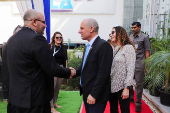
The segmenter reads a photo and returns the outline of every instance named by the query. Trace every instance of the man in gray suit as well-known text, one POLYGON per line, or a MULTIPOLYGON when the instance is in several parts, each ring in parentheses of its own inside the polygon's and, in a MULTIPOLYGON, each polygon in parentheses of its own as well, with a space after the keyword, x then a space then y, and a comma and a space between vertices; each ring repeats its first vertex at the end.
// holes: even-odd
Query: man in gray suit
MULTIPOLYGON (((143 60, 149 57, 150 45, 149 39, 148 35, 145 34, 140 32, 141 26, 140 22, 135 22, 133 23, 132 24, 132 28, 133 34, 130 35, 130 37, 131 41, 135 44, 136 50, 136 58, 135 71, 134 75, 136 83, 135 89, 136 93, 136 106, 135 111, 137 112, 141 112, 141 105, 142 105, 141 101, 143 90, 143 85, 144 73, 144 69, 143 60)), ((133 101, 133 96, 134 96, 133 92, 133 88, 130 88, 130 100, 133 101)))

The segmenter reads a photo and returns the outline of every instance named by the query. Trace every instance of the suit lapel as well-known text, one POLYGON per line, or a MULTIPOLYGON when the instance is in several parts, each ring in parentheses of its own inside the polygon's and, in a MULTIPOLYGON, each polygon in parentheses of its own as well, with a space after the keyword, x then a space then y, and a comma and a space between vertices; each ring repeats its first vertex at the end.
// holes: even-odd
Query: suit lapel
MULTIPOLYGON (((93 43, 92 46, 91 46, 87 57, 85 62, 84 66, 83 70, 84 69, 88 61, 90 55, 96 44, 100 38, 99 35, 93 43)), ((85 52, 84 51, 84 53, 85 53, 85 52)), ((84 57, 83 58, 84 60, 84 57)))

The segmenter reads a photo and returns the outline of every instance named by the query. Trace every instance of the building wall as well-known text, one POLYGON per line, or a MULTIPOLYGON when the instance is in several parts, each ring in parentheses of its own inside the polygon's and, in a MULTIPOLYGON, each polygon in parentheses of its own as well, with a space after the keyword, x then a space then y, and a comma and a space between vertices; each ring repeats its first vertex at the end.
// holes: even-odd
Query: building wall
MULTIPOLYGON (((62 13, 60 12, 51 12, 51 37, 55 31, 59 31, 63 34, 64 40, 64 42, 68 42, 68 37, 71 41, 71 43, 85 43, 88 41, 85 41, 81 40, 81 38, 80 34, 78 34, 79 27, 82 20, 88 18, 93 18, 97 20, 99 24, 99 34, 103 39, 107 40, 109 37, 109 32, 110 34, 112 28, 116 25, 123 25, 123 0, 109 0, 105 1, 101 0, 72 0, 72 2, 83 2, 79 7, 75 5, 79 5, 77 4, 73 4, 73 10, 71 13, 67 12, 62 13), (86 9, 83 9, 83 4, 90 7, 86 7, 86 9), (90 3, 92 5, 87 5, 90 3)), ((0 23, 1 27, 0 29, 2 38, 0 38, 0 43, 6 42, 8 39, 13 33, 14 28, 18 25, 23 25, 23 22, 18 10, 15 2, 14 1, 2 2, 1 0, 0 5, 0 15, 2 15, 0 19, 0 23)))
POLYGON ((51 15, 51 20, 52 18, 51 25, 52 30, 51 33, 52 36, 55 31, 59 31, 63 34, 64 40, 64 42, 67 42, 69 37, 70 40, 71 38, 71 42, 74 43, 83 43, 88 41, 82 41, 80 34, 78 34, 79 28, 81 23, 83 19, 89 18, 93 18, 96 19, 99 25, 99 34, 101 37, 102 38, 106 40, 109 38, 109 33, 110 33, 112 28, 116 25, 123 25, 123 0, 109 0, 105 1, 101 0, 90 0, 92 1, 86 0, 79 0, 81 1, 77 1, 73 2, 73 12, 63 12, 65 13, 57 12, 52 12, 51 15), (79 2, 81 5, 78 6, 79 2), (82 1, 82 5, 81 3, 82 1))
POLYGON ((169 24, 170 6, 170 1, 168 0, 149 0, 151 1, 144 0, 143 5, 144 8, 143 13, 143 19, 139 20, 139 21, 143 22, 143 23, 145 26, 143 30, 144 31, 151 37, 157 37, 162 38, 164 36, 168 35, 168 29, 170 28, 169 24))
POLYGON ((21 17, 19 13, 16 5, 15 2, 9 1, 11 2, 4 2, 0 1, 0 25, 1 25, 0 30, 0 36, 1 36, 0 40, 0 44, 2 44, 2 43, 7 41, 8 39, 13 33, 14 28, 18 26, 19 25, 23 25, 23 22, 21 17))
MULTIPOLYGON (((142 19, 143 17, 143 0, 124 0, 124 15, 123 20, 124 18, 123 22, 123 26, 126 30, 129 35, 132 34, 131 29, 131 24, 136 21, 138 21, 138 19, 142 19)), ((143 24, 142 27, 143 29, 143 24)))
POLYGON ((170 0, 126 0, 126 2, 124 5, 124 10, 127 12, 124 12, 124 20, 123 25, 126 29, 129 34, 130 34, 131 29, 130 26, 133 21, 137 21, 141 23, 141 31, 142 31, 149 35, 149 37, 154 37, 154 38, 158 37, 161 38, 164 36, 168 36, 170 33, 170 0))

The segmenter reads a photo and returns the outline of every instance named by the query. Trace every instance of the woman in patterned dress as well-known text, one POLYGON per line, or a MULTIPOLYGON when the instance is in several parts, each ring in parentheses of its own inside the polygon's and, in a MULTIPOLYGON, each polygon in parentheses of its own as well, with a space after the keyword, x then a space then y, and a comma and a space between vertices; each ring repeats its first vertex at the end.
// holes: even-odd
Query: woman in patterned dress
POLYGON ((114 44, 113 49, 113 60, 111 70, 111 75, 110 73, 111 79, 111 86, 110 105, 110 112, 113 113, 119 113, 118 110, 118 103, 119 101, 121 112, 122 113, 130 113, 130 109, 129 90, 129 86, 133 85, 133 81, 135 66, 135 62, 136 58, 135 51, 136 50, 134 45, 130 40, 130 39, 127 34, 125 29, 124 28, 120 26, 115 26, 117 27, 113 27, 111 35, 111 40, 114 44))

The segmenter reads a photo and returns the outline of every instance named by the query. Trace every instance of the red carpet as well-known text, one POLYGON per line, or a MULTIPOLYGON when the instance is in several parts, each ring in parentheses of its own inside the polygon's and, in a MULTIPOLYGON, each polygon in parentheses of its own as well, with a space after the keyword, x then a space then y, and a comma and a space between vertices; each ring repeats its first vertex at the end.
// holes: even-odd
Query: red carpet
MULTIPOLYGON (((146 103, 142 100, 141 113, 153 113, 153 112, 146 103)), ((135 106, 136 108, 135 102, 131 102, 130 105, 130 113, 138 113, 136 112, 135 111, 135 106)), ((110 113, 110 106, 109 102, 108 102, 104 113, 110 113)), ((81 113, 86 113, 84 103, 82 109, 81 113)), ((136 94, 134 94, 134 101, 136 101, 136 94)), ((120 111, 120 107, 119 109, 119 113, 122 113, 120 111)), ((134 93, 135 93, 135 92, 134 91, 134 93)))

